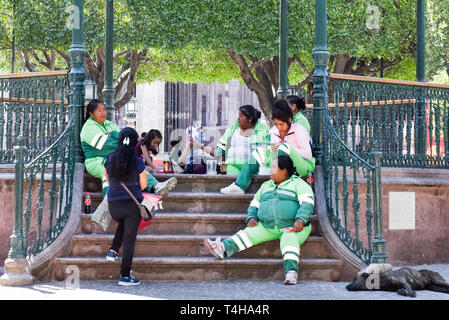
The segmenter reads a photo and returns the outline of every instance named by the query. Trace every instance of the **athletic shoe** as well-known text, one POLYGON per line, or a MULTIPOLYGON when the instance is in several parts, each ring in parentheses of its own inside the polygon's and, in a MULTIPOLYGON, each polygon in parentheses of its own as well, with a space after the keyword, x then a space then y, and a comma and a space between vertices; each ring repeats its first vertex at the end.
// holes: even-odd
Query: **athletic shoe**
POLYGON ((177 181, 176 177, 173 177, 164 182, 159 182, 154 185, 155 193, 159 195, 163 195, 174 188, 176 186, 177 182, 177 181))
POLYGON ((297 283, 297 276, 298 276, 297 272, 293 270, 290 270, 286 272, 284 284, 289 285, 296 285, 297 283))
POLYGON ((117 260, 118 258, 118 254, 117 252, 113 250, 109 250, 108 255, 107 253, 106 259, 107 261, 111 261, 113 262, 117 260))
POLYGON ((140 280, 130 275, 131 276, 127 277, 120 276, 120 281, 119 279, 118 285, 123 286, 133 286, 138 285, 140 284, 140 280))
POLYGON ((220 192, 224 194, 245 194, 245 191, 240 188, 236 183, 232 183, 232 184, 228 186, 221 189, 220 192))
POLYGON ((223 243, 222 243, 220 238, 218 238, 214 241, 210 240, 211 239, 206 239, 203 243, 203 244, 210 252, 210 253, 218 259, 223 259, 225 250, 223 243))

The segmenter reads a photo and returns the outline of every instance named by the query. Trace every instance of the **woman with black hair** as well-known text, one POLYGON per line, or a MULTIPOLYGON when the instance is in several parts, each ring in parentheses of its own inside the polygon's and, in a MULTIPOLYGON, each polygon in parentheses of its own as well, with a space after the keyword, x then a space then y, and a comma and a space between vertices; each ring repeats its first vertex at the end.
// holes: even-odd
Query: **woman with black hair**
MULTIPOLYGON (((109 187, 104 175, 104 165, 107 156, 113 152, 117 148, 119 129, 113 122, 106 119, 107 115, 106 108, 102 100, 93 99, 89 103, 87 107, 86 117, 87 119, 83 126, 80 134, 81 144, 85 157, 85 166, 88 173, 102 180, 103 197, 106 194, 109 187)), ((177 182, 175 176, 164 182, 159 182, 149 173, 147 174, 148 184, 148 188, 147 192, 154 190, 155 193, 162 195, 174 188, 177 182)))
POLYGON ((292 111, 293 115, 293 117, 292 121, 301 125, 305 127, 309 134, 310 134, 310 126, 309 122, 302 112, 306 109, 305 99, 299 97, 295 95, 290 95, 284 98, 287 102, 292 111))
POLYGON ((149 172, 157 172, 157 167, 153 163, 153 157, 159 153, 159 146, 162 141, 162 135, 160 131, 156 129, 151 129, 145 136, 136 146, 136 154, 143 159, 145 164, 149 168, 147 168, 149 172))
POLYGON ((313 173, 315 168, 315 158, 313 158, 309 135, 306 129, 302 125, 292 122, 293 115, 291 109, 286 101, 282 99, 275 102, 272 112, 272 119, 276 125, 270 131, 271 148, 258 147, 252 152, 251 157, 242 169, 235 182, 219 191, 222 193, 229 194, 231 193, 242 194, 250 187, 252 177, 258 173, 261 166, 265 166, 270 167, 272 162, 276 156, 285 155, 289 156, 292 160, 297 173, 301 177, 306 177, 309 173, 313 173))
POLYGON ((227 175, 234 175, 239 174, 241 170, 248 160, 253 150, 259 146, 269 144, 269 128, 264 124, 258 121, 261 117, 261 112, 250 105, 244 105, 239 108, 238 118, 231 127, 226 130, 224 134, 219 140, 215 152, 216 158, 220 159, 224 157, 227 165, 227 175))
POLYGON ((306 240, 311 232, 310 218, 314 210, 314 196, 311 186, 294 174, 296 170, 290 156, 282 155, 274 160, 270 170, 272 179, 262 184, 250 204, 246 220, 247 227, 221 242, 219 238, 214 241, 209 239, 205 240, 203 244, 216 258, 221 259, 225 257, 230 257, 236 253, 262 243, 280 238, 280 247, 283 257, 285 276, 285 284, 293 285, 297 283, 298 265, 300 253, 300 247, 306 240))
POLYGON ((138 228, 141 219, 140 210, 125 188, 120 183, 124 183, 129 190, 140 203, 143 199, 142 191, 147 187, 147 180, 144 161, 140 158, 136 156, 135 150, 139 137, 136 131, 131 128, 125 128, 120 131, 117 149, 107 157, 105 164, 105 176, 110 186, 107 194, 110 213, 112 217, 118 224, 112 244, 107 256, 107 260, 117 260, 119 250, 123 243, 123 255, 121 265, 119 285, 124 286, 138 285, 141 282, 130 274, 138 228))

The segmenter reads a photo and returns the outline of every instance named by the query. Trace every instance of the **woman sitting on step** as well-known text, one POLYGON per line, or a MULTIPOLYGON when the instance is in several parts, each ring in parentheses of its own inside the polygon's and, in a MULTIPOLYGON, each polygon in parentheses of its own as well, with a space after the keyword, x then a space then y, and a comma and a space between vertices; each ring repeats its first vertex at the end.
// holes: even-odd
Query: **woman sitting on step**
MULTIPOLYGON (((106 119, 107 113, 104 103, 96 99, 92 99, 87 106, 86 118, 88 118, 83 126, 80 134, 81 144, 85 157, 85 166, 88 173, 102 180, 102 191, 104 197, 109 187, 104 175, 104 165, 107 156, 113 152, 117 148, 119 129, 113 122, 106 119)), ((176 178, 174 177, 162 183, 158 182, 151 174, 147 173, 148 186, 146 192, 150 193, 154 190, 155 193, 162 195, 174 188, 177 182, 176 178)))
POLYGON ((286 97, 285 98, 292 111, 293 115, 293 120, 292 118, 293 123, 297 123, 301 125, 306 129, 310 136, 310 124, 309 122, 302 112, 306 109, 305 99, 299 97, 295 95, 290 95, 286 97))
POLYGON ((303 126, 297 123, 292 122, 293 114, 286 100, 277 100, 274 105, 272 112, 272 119, 276 125, 270 131, 271 148, 262 147, 258 147, 253 151, 249 160, 243 167, 235 182, 219 191, 222 193, 229 194, 244 194, 249 187, 252 181, 252 177, 257 174, 262 166, 270 167, 272 162, 276 156, 285 155, 289 156, 292 160, 298 176, 302 177, 306 177, 309 173, 313 173, 315 169, 315 158, 313 158, 309 134, 303 126))
POLYGON ((250 204, 246 221, 247 227, 225 240, 217 239, 215 241, 208 239, 204 241, 204 245, 216 258, 221 259, 225 257, 230 257, 236 253, 262 243, 280 238, 280 247, 283 257, 285 276, 284 284, 297 284, 298 265, 300 254, 300 247, 306 240, 311 232, 310 218, 314 210, 314 195, 310 185, 296 175, 296 170, 290 157, 284 155, 277 158, 273 163, 270 170, 272 179, 262 184, 250 204))
POLYGON ((227 175, 235 175, 239 174, 241 170, 247 162, 253 150, 258 146, 269 144, 269 128, 259 120, 261 116, 261 112, 257 110, 251 105, 244 105, 239 108, 238 118, 231 127, 226 130, 223 136, 219 140, 215 152, 216 158, 220 159, 224 158, 227 165, 227 175))

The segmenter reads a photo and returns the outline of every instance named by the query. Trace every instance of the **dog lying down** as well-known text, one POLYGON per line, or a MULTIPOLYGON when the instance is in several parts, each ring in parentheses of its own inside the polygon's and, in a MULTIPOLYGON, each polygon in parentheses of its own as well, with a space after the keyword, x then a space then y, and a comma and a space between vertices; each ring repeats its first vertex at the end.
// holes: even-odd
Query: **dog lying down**
POLYGON ((437 272, 426 270, 416 270, 405 267, 400 269, 381 273, 372 273, 372 274, 364 272, 358 274, 350 284, 346 286, 346 289, 350 291, 375 290, 390 291, 395 291, 400 295, 412 297, 416 297, 416 293, 415 290, 428 290, 446 293, 449 293, 449 285, 441 275, 437 272))

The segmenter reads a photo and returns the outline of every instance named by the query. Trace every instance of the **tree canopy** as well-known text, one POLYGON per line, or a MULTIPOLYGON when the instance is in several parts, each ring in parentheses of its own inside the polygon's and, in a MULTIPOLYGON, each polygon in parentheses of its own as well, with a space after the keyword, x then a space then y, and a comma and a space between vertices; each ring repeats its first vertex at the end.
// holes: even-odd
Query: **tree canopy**
MULTIPOLYGON (((279 0, 151 0, 115 0, 114 32, 116 91, 127 88, 125 98, 132 94, 134 80, 141 82, 156 80, 192 82, 224 82, 240 76, 247 86, 257 94, 262 109, 268 117, 279 81, 278 59, 279 43, 279 0)), ((329 65, 330 72, 377 76, 383 70, 385 76, 413 80, 415 76, 416 0, 378 0, 374 6, 362 0, 328 1, 328 48, 331 54, 329 65)), ((69 15, 67 7, 71 5, 71 0, 48 0, 44 1, 16 0, 16 11, 12 20, 12 0, 0 0, 0 42, 4 50, 9 48, 13 26, 22 65, 29 70, 41 68, 67 68, 68 59, 67 54, 71 39, 70 30, 65 26, 69 15)), ((312 52, 314 47, 315 0, 289 0, 289 83, 298 87, 307 86, 311 93, 313 68, 312 52)), ((105 0, 85 0, 85 45, 89 53, 86 58, 86 69, 101 91, 104 72, 104 44, 105 0)), ((448 9, 442 1, 428 0, 429 7, 428 32, 428 59, 429 71, 443 68, 446 57, 448 41, 448 9)), ((122 99, 121 103, 115 103, 119 108, 126 99, 122 99)), ((5 52, 3 62, 10 57, 5 52)))

